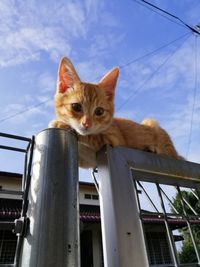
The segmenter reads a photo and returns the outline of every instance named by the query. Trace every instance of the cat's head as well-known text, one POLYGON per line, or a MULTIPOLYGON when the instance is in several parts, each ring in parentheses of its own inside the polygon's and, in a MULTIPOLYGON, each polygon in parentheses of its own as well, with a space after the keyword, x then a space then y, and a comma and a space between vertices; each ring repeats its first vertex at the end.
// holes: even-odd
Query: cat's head
POLYGON ((119 68, 114 68, 109 72, 96 84, 82 82, 79 77, 75 69, 70 60, 65 57, 61 60, 58 72, 57 90, 55 96, 55 102, 56 114, 59 120, 67 124, 72 128, 78 133, 82 135, 98 134, 102 132, 108 128, 111 123, 113 118, 114 106, 114 94, 117 81, 119 73, 119 68))

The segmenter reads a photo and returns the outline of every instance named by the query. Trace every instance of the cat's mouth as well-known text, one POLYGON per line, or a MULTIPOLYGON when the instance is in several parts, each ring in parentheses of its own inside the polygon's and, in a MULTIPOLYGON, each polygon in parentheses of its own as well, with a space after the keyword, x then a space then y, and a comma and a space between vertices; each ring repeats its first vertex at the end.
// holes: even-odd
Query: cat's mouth
POLYGON ((77 128, 74 130, 76 130, 78 134, 86 136, 85 135, 95 134, 95 131, 91 128, 86 129, 84 128, 77 128))
POLYGON ((103 124, 99 125, 101 126, 93 124, 91 127, 85 127, 74 121, 69 121, 69 125, 79 134, 84 136, 89 135, 95 135, 103 132, 108 128, 110 124, 102 125, 103 124))
POLYGON ((92 135, 99 134, 101 131, 102 133, 102 131, 101 127, 100 129, 97 127, 93 126, 89 128, 86 128, 79 125, 76 125, 75 127, 75 124, 73 128, 76 130, 77 133, 84 136, 88 135, 92 135))

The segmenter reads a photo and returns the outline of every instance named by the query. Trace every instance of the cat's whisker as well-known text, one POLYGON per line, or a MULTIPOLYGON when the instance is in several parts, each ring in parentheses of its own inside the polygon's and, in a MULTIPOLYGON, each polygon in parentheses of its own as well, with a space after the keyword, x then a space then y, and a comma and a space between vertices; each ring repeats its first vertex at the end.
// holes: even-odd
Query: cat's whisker
POLYGON ((87 168, 96 166, 95 159, 95 153, 105 145, 110 145, 114 147, 119 146, 149 151, 159 154, 166 155, 179 160, 180 158, 167 132, 159 126, 159 125, 155 120, 149 119, 145 120, 140 124, 130 120, 113 117, 114 109, 114 96, 116 84, 118 79, 119 69, 115 68, 109 72, 96 84, 81 82, 72 64, 69 59, 63 57, 59 67, 57 89, 55 97, 55 105, 57 117, 57 121, 53 121, 52 125, 59 128, 72 128, 77 132, 79 140, 79 150, 80 166, 87 168))

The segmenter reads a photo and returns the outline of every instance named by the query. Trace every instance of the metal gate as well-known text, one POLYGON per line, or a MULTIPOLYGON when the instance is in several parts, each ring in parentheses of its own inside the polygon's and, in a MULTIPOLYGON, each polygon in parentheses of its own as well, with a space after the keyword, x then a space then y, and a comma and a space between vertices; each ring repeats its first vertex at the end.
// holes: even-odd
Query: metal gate
POLYGON ((102 223, 104 262, 106 267, 124 267, 171 266, 186 266, 190 267, 195 266, 200 266, 200 252, 197 243, 200 237, 197 237, 193 231, 193 225, 200 227, 200 216, 185 198, 182 189, 190 189, 200 206, 200 165, 194 163, 172 159, 164 156, 159 156, 155 154, 126 148, 114 148, 108 147, 101 150, 97 156, 98 162, 98 174, 97 185, 100 197, 100 203, 102 223), (144 231, 145 220, 150 216, 159 220, 164 224, 172 262, 167 264, 154 264, 147 252, 148 248, 144 231), (180 222, 187 226, 190 237, 195 251, 197 262, 182 265, 178 257, 178 253, 170 224, 173 221, 180 222), (181 202, 181 212, 177 211, 168 195, 169 191, 164 190, 163 186, 174 187, 181 202), (147 191, 144 185, 146 183, 151 184, 156 188, 157 200, 156 202, 160 202, 159 207, 147 191), (146 198, 153 208, 152 213, 141 208, 141 194, 145 195, 146 198), (170 203, 172 210, 167 212, 166 200, 170 203))
MULTIPOLYGON (((187 191, 191 193, 200 207, 200 164, 176 160, 146 152, 123 148, 112 148, 108 146, 102 149, 97 155, 98 168, 94 178, 99 193, 100 201, 104 262, 105 267, 142 267, 153 266, 157 267, 166 266, 184 267, 200 266, 199 236, 194 232, 194 227, 200 227, 200 215, 187 199, 184 192, 187 191), (183 264, 179 258, 179 253, 173 231, 172 225, 182 225, 187 228, 194 251, 196 262, 183 264), (166 241, 163 246, 161 256, 165 260, 164 265, 156 258, 155 241, 162 237, 157 233, 145 233, 146 221, 150 219, 157 223, 161 223, 165 230, 166 241), (180 210, 176 208, 170 196, 172 187, 180 201, 180 210), (154 186, 154 193, 148 189, 154 186), (154 250, 154 255, 148 252, 154 250), (149 204, 151 210, 146 209, 149 204), (152 238, 151 243, 148 239, 152 238)), ((65 130, 57 129, 46 129, 37 135, 35 139, 29 139, 2 134, 1 136, 23 140, 29 143, 25 150, 18 149, 7 146, 0 146, 1 149, 9 149, 25 153, 25 165, 22 191, 18 192, 23 195, 23 206, 21 218, 14 223, 10 223, 10 228, 14 229, 18 236, 17 251, 14 264, 3 266, 42 267, 50 266, 63 267, 80 267, 79 238, 78 178, 78 163, 77 140, 75 135, 65 130)))

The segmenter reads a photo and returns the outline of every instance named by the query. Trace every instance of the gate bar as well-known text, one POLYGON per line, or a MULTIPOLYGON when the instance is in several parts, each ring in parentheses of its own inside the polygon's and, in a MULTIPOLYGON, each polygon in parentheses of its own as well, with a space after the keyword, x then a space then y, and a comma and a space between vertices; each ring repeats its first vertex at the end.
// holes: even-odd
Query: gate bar
MULTIPOLYGON (((104 261, 105 267, 145 267, 149 266, 147 254, 140 215, 140 208, 137 202, 137 193, 134 189, 134 182, 138 180, 159 184, 162 184, 192 188, 199 188, 200 184, 200 165, 195 163, 178 160, 152 153, 120 147, 113 148, 107 146, 97 153, 98 179, 100 203, 103 247, 104 261)), ((173 250, 175 266, 179 266, 175 248, 172 236, 171 236, 171 246, 173 250)), ((165 217, 165 223, 168 231, 168 235, 171 235, 167 220, 167 212, 163 210, 165 217)), ((159 193, 162 201, 162 196, 159 188, 159 193)), ((190 266, 199 266, 195 264, 190 266)))
POLYGON ((135 191, 131 172, 124 158, 120 157, 120 154, 114 153, 115 149, 107 148, 109 149, 100 151, 97 155, 99 193, 101 216, 102 235, 103 247, 104 263, 105 267, 148 267, 148 260, 143 233, 136 193, 135 191))
POLYGON ((46 266, 51 267, 80 267, 79 233, 78 198, 78 177, 77 144, 77 139, 75 135, 68 131, 61 129, 50 128, 41 132, 36 136, 32 169, 32 175, 29 193, 29 202, 27 216, 30 220, 30 224, 27 235, 24 239, 22 251, 19 266, 22 267, 42 267, 46 266))

